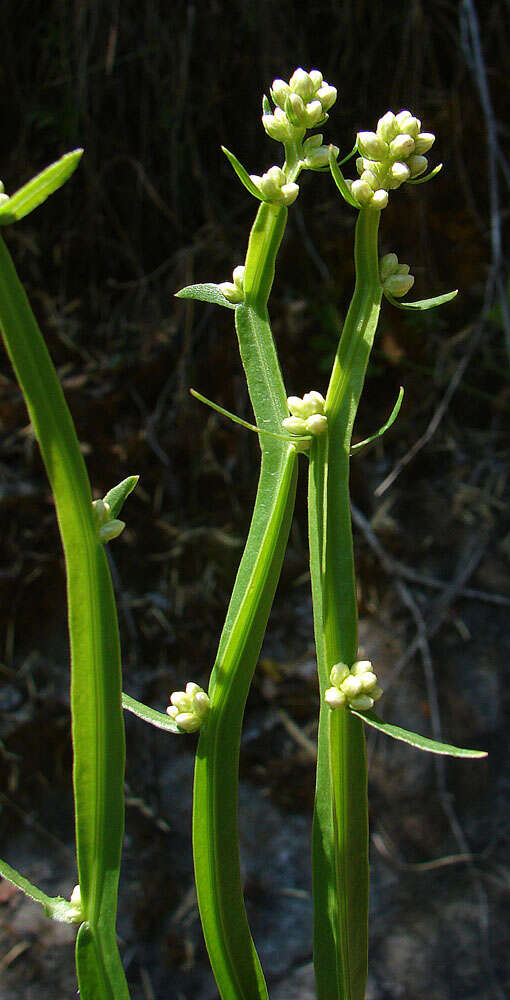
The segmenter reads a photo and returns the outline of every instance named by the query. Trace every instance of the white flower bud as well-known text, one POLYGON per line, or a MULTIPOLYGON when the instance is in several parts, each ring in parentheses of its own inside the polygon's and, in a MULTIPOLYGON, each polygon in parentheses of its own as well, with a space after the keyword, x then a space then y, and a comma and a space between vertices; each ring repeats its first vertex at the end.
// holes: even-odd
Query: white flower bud
POLYGON ((205 691, 196 682, 187 682, 185 691, 173 692, 170 697, 170 704, 165 711, 172 718, 178 728, 185 732, 193 732, 198 729, 206 717, 210 709, 210 700, 205 691))
POLYGON ((415 117, 408 113, 408 117, 404 119, 402 125, 400 126, 401 132, 410 135, 414 139, 418 136, 421 126, 421 121, 415 117))
POLYGON ((372 690, 377 686, 377 677, 372 671, 368 671, 361 676, 361 680, 362 690, 365 694, 371 694, 372 690))
POLYGON ((372 665, 371 661, 367 660, 359 660, 355 661, 351 667, 350 671, 352 675, 357 676, 363 675, 364 673, 372 671, 372 665))
POLYGON ((70 908, 66 916, 66 920, 70 920, 71 922, 80 923, 84 920, 84 915, 82 903, 80 885, 76 885, 73 889, 70 898, 70 902, 72 909, 70 908))
POLYGON ((362 694, 355 697, 350 700, 350 705, 353 709, 361 711, 365 711, 373 707, 374 701, 372 697, 366 694, 362 694))
POLYGON ((244 299, 244 294, 240 288, 231 282, 223 282, 218 285, 219 290, 229 302, 236 304, 242 302, 244 299))
POLYGON ((384 289, 395 297, 403 297, 410 289, 414 283, 414 277, 409 274, 398 273, 390 276, 384 283, 384 289))
POLYGON ((350 674, 342 683, 341 688, 349 700, 349 701, 353 698, 358 696, 362 691, 362 683, 360 677, 350 674))
POLYGON ((396 273, 399 265, 398 258, 395 253, 388 253, 381 258, 380 261, 379 273, 381 282, 384 283, 392 274, 396 273))
POLYGON ((288 96, 285 109, 292 124, 299 125, 303 125, 307 114, 305 105, 301 97, 297 93, 291 92, 288 96))
POLYGON ((358 203, 362 206, 368 205, 371 201, 374 193, 371 187, 364 181, 360 180, 357 180, 352 183, 351 192, 358 203))
POLYGON ((306 431, 314 436, 322 435, 327 429, 327 417, 323 414, 316 413, 306 419, 306 431))
POLYGON ((200 686, 195 682, 190 682, 186 683, 185 693, 193 698, 195 694, 202 690, 200 686))
POLYGON ((273 115, 262 115, 262 124, 268 136, 278 141, 285 142, 290 136, 290 127, 286 116, 282 119, 273 115))
POLYGON ((96 524, 100 527, 108 522, 111 516, 111 511, 109 503, 103 499, 99 499, 92 502, 92 506, 96 522, 96 524))
POLYGON ((370 170, 364 170, 360 176, 360 180, 368 184, 374 192, 377 189, 379 181, 375 174, 370 170))
POLYGON ((172 705, 180 712, 186 712, 191 710, 192 704, 192 697, 184 691, 176 691, 171 694, 170 699, 172 705))
POLYGON ((183 730, 185 732, 190 733, 196 731, 200 726, 202 720, 197 717, 194 712, 184 712, 176 715, 175 722, 179 729, 183 730))
POLYGON ((315 90, 317 90, 322 86, 323 82, 323 77, 321 72, 317 70, 311 70, 309 73, 310 78, 312 81, 315 90))
POLYGON ((299 187, 295 182, 290 182, 283 185, 280 190, 281 194, 281 199, 287 207, 291 205, 296 199, 299 193, 299 187))
POLYGON ((123 531, 126 525, 125 522, 118 519, 111 519, 100 527, 99 532, 100 541, 106 543, 119 536, 123 531))
POLYGON ((388 154, 388 147, 386 142, 374 132, 367 131, 365 132, 359 132, 357 136, 357 144, 359 151, 364 158, 375 161, 380 161, 385 159, 388 154))
POLYGON ((331 687, 325 691, 325 700, 331 709, 341 708, 345 707, 347 699, 344 693, 336 687, 331 687))
POLYGON ((325 401, 324 397, 317 391, 313 390, 304 394, 303 401, 311 408, 308 415, 311 415, 315 413, 324 413, 325 401))
POLYGON ((386 142, 389 142, 398 134, 399 128, 395 115, 389 110, 384 116, 379 119, 377 126, 377 135, 386 142))
POLYGON ((293 416, 305 419, 310 415, 307 405, 302 398, 296 396, 292 396, 287 398, 287 402, 290 412, 293 416))
POLYGON ((290 88, 288 83, 281 79, 275 79, 270 90, 273 101, 277 105, 282 109, 284 109, 286 100, 290 93, 290 88))
POLYGON ((389 172, 390 176, 390 185, 395 188, 400 186, 403 183, 408 180, 411 175, 411 171, 408 165, 400 161, 396 161, 391 167, 389 172))
POLYGON ((395 117, 396 122, 398 126, 399 130, 402 130, 405 124, 409 119, 414 119, 410 111, 405 109, 398 113, 395 117))
POLYGON ((415 147, 414 152, 418 155, 422 155, 429 151, 435 141, 435 135, 431 133, 419 133, 415 141, 415 147))
POLYGON ((324 116, 322 105, 319 100, 314 100, 306 104, 306 116, 305 120, 308 128, 313 128, 324 116))
POLYGON ((414 178, 422 174, 426 171, 428 164, 427 157, 420 155, 412 155, 407 162, 411 177, 414 178))
POLYGON ((292 435, 299 436, 307 435, 305 420, 296 416, 291 416, 284 419, 282 422, 282 427, 292 435))
POLYGON ((3 204, 8 201, 10 196, 2 192, 1 194, 0 192, 0 205, 3 204))
POLYGON ((406 134, 401 134, 391 141, 389 148, 390 155, 395 159, 399 159, 408 157, 413 153, 415 142, 411 136, 406 134))
POLYGON ((388 202, 388 192, 384 189, 377 189, 374 193, 370 207, 375 209, 382 210, 387 206, 388 202))
POLYGON ((374 702, 378 700, 379 700, 383 693, 383 690, 377 685, 372 688, 370 695, 374 702))
POLYGON ((315 93, 316 87, 311 77, 304 69, 298 68, 293 74, 289 81, 290 89, 296 94, 300 96, 305 103, 311 100, 315 93))
POLYGON ((210 708, 210 701, 206 692, 201 689, 194 694, 193 705, 196 715, 201 719, 205 718, 210 708))
POLYGON ((328 112, 337 100, 337 90, 334 86, 330 86, 325 81, 316 92, 316 96, 321 104, 323 112, 328 112))
POLYGON ((348 676, 350 672, 348 666, 342 663, 334 665, 330 673, 330 680, 332 684, 336 686, 340 686, 343 681, 348 676))
POLYGON ((233 271, 233 278, 235 286, 242 290, 244 285, 245 265, 238 265, 233 271))

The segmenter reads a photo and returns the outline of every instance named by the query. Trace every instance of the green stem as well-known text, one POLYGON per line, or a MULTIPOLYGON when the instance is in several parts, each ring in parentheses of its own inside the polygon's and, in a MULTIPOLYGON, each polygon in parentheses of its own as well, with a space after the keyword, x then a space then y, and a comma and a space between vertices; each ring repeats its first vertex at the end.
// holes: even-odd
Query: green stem
MULTIPOLYGON (((238 572, 210 682, 211 711, 201 731, 195 769, 193 839, 196 884, 203 929, 211 963, 222 1000, 267 1000, 267 989, 247 921, 241 882, 237 821, 239 752, 244 707, 259 653, 282 564, 294 506, 297 470, 295 445, 265 435, 260 438, 262 457, 258 490, 250 531, 238 572)), ((273 280, 275 260, 285 226, 287 210, 262 203, 250 235, 245 272, 245 304, 236 307, 236 324, 240 349, 257 426, 277 435, 288 412, 285 391, 269 323, 267 302, 273 280)))
POLYGON ((84 1000, 127 1000, 129 995, 118 951, 115 930, 118 880, 124 821, 123 785, 125 750, 121 700, 121 672, 117 619, 111 579, 103 547, 99 542, 93 518, 91 490, 75 429, 50 357, 4 242, 0 237, 0 325, 5 344, 25 399, 53 492, 66 565, 69 629, 71 648, 71 701, 74 762, 73 767, 78 873, 87 934, 87 972, 83 971, 79 933, 77 948, 77 966, 81 994, 84 1000))
POLYGON ((319 726, 316 799, 313 833, 315 963, 318 1000, 364 1000, 367 969, 368 888, 368 813, 365 741, 363 723, 345 711, 331 711, 323 700, 332 666, 340 661, 351 666, 357 655, 357 610, 349 495, 349 454, 352 429, 377 324, 382 292, 378 272, 377 236, 380 213, 361 209, 357 223, 355 248, 356 286, 337 351, 327 395, 328 440, 320 439, 311 446, 309 480, 310 552, 315 631, 321 699, 319 726))

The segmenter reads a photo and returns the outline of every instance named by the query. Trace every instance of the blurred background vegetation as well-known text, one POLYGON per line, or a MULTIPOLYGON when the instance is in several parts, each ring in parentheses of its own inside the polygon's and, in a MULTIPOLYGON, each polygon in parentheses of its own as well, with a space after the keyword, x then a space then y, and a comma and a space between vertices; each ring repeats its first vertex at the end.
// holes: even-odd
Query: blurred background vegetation
MULTIPOLYGON (((504 224, 508 216, 508 4, 450 0, 296 4, 295 0, 119 3, 7 0, 3 9, 0 101, 3 125, 1 176, 9 193, 60 154, 83 145, 82 165, 67 187, 6 237, 66 390, 97 497, 127 474, 140 473, 140 485, 126 510, 128 529, 110 551, 118 595, 127 690, 163 708, 170 691, 190 677, 205 684, 249 519, 256 481, 257 441, 189 398, 190 385, 249 419, 250 411, 229 312, 173 299, 175 290, 194 281, 226 281, 243 258, 255 207, 231 171, 219 145, 232 149, 251 172, 261 174, 280 154, 260 126, 261 98, 275 76, 288 78, 297 65, 319 68, 340 93, 323 133, 347 154, 358 129, 372 129, 382 113, 408 106, 437 137, 430 163, 444 162, 444 171, 429 185, 396 192, 383 216, 381 248, 412 264, 417 299, 459 286, 459 298, 445 309, 410 318, 385 305, 356 430, 358 440, 380 426, 403 383, 407 392, 398 422, 381 443, 353 464, 353 484, 362 636, 367 654, 379 655, 389 685, 406 667, 406 682, 388 696, 386 715, 429 731, 441 724, 450 740, 494 750, 490 764, 434 768, 403 752, 371 743, 374 846, 373 1000, 504 997, 510 982, 508 952, 502 952, 510 832, 508 750, 504 731, 510 595, 508 492, 510 331, 504 224)), ((65 893, 73 887, 64 574, 51 498, 23 404, 6 360, 0 358, 0 620, 1 854, 65 893)), ((127 840, 120 927, 134 998, 214 997, 193 903, 186 809, 175 798, 189 799, 192 744, 171 743, 129 719, 127 840)), ((308 823, 313 796, 314 685, 304 506, 300 500, 272 625, 248 714, 243 776, 252 796, 308 823)), ((305 175, 282 248, 270 308, 289 394, 324 386, 352 289, 353 216, 326 175, 305 175)), ((6 889, 0 904, 0 997, 73 995, 70 942, 48 937, 6 889)), ((264 907, 277 905, 247 849, 248 902, 279 997, 306 997, 308 945, 274 966, 264 934, 264 907)), ((303 896, 290 937, 309 919, 308 883, 292 888, 303 896)))

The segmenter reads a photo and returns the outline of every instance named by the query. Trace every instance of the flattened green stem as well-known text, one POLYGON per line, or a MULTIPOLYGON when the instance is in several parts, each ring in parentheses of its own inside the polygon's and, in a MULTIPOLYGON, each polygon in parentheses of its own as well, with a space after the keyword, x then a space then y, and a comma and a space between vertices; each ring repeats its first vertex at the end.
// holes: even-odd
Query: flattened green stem
POLYGON ((55 370, 4 242, 0 237, 0 326, 6 346, 25 399, 53 492, 66 563, 69 628, 71 647, 71 697, 77 858, 82 903, 89 930, 88 967, 95 962, 100 990, 96 990, 89 975, 80 968, 77 948, 78 975, 82 1000, 127 1000, 129 995, 117 947, 115 929, 117 890, 124 820, 123 787, 125 747, 121 703, 120 653, 116 611, 108 565, 93 520, 91 489, 76 434, 55 370))
MULTIPOLYGON (((297 469, 295 445, 265 435, 260 440, 262 456, 259 484, 250 532, 238 572, 209 687, 211 709, 201 731, 196 760, 193 820, 193 847, 198 900, 206 944, 222 1000, 267 1000, 267 989, 247 921, 242 891, 238 842, 238 768, 241 727, 246 699, 260 649, 283 560, 294 505, 297 469)), ((259 209, 249 240, 245 276, 245 304, 236 307, 236 328, 257 426, 277 434, 288 411, 286 394, 271 333, 266 305, 272 283, 275 259, 285 225, 287 210, 263 203, 259 209)))
POLYGON ((382 291, 378 273, 377 236, 380 212, 361 208, 357 222, 355 247, 356 285, 336 355, 326 401, 329 442, 319 439, 311 445, 309 482, 310 554, 315 631, 321 699, 318 745, 317 784, 313 834, 314 954, 318 1000, 364 1000, 367 974, 368 898, 368 813, 365 738, 362 722, 348 711, 331 711, 323 699, 332 666, 340 661, 350 665, 357 657, 357 610, 349 496, 349 454, 352 429, 379 314, 382 291))

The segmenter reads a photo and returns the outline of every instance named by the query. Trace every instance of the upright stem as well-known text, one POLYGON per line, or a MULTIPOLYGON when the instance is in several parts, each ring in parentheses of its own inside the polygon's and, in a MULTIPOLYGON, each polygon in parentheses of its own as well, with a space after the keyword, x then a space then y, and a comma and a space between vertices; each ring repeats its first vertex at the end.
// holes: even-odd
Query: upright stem
POLYGON ((357 609, 349 496, 349 453, 351 434, 379 314, 382 291, 378 273, 377 235, 380 212, 362 208, 357 222, 355 247, 356 285, 336 355, 326 400, 328 437, 312 443, 309 480, 310 553, 315 630, 321 699, 318 748, 317 783, 313 835, 315 958, 318 1000, 364 1000, 367 974, 368 902, 368 814, 365 739, 362 723, 345 710, 331 711, 323 700, 332 666, 341 661, 350 666, 357 657, 357 609))

